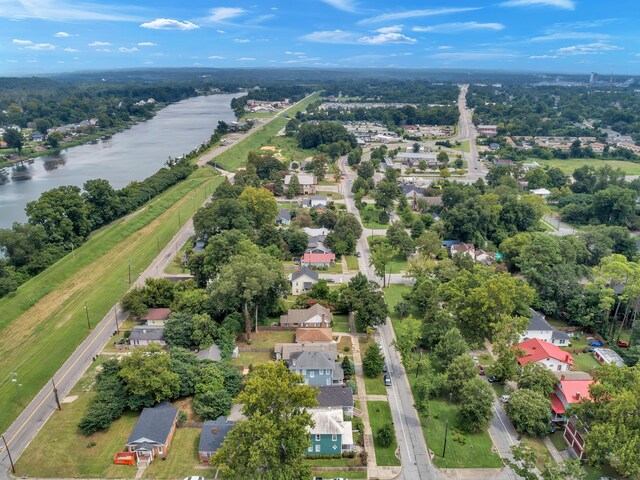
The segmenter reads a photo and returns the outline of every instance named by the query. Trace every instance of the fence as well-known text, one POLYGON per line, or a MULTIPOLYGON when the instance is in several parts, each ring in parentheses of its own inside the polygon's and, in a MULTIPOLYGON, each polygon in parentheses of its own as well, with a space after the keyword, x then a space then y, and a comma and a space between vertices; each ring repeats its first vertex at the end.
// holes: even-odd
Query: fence
POLYGON ((238 348, 240 353, 266 353, 272 352, 275 350, 272 348, 260 348, 244 347, 240 347, 238 348))

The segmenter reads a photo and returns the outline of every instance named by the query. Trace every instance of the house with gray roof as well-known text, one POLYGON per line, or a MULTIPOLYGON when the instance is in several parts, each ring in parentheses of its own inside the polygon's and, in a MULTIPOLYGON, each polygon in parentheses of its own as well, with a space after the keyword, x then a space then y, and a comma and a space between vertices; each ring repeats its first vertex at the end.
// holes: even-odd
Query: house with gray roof
POLYGON ((205 349, 201 350, 196 354, 197 358, 201 360, 205 360, 220 361, 222 358, 220 349, 218 345, 214 344, 209 347, 205 349))
POLYGON ((319 304, 315 304, 307 309, 290 309, 287 314, 281 315, 280 320, 280 326, 291 327, 307 327, 316 328, 329 327, 331 326, 332 316, 331 311, 327 308, 319 304))
POLYGON ((160 325, 156 326, 150 326, 144 325, 142 326, 134 326, 131 331, 129 338, 130 345, 134 347, 145 347, 152 344, 156 344, 164 347, 166 343, 163 336, 164 326, 160 325))
POLYGON ((126 448, 128 452, 135 452, 138 466, 147 465, 157 456, 165 457, 168 452, 171 441, 175 432, 178 418, 178 409, 172 407, 170 403, 163 402, 152 408, 144 408, 129 438, 126 443, 126 448))
POLYGON ((280 209, 278 215, 275 220, 277 225, 283 225, 287 226, 291 224, 291 215, 288 209, 280 209))
POLYGON ((526 331, 521 335, 520 342, 526 340, 535 338, 559 346, 568 346, 570 343, 570 337, 566 332, 559 330, 552 326, 546 321, 545 316, 541 313, 532 309, 529 324, 526 331))
POLYGON ((319 276, 318 272, 303 265, 302 267, 291 274, 291 295, 299 295, 310 290, 315 283, 317 283, 319 276))
POLYGON ((204 464, 208 464, 211 457, 218 451, 227 435, 233 427, 234 423, 223 416, 213 421, 207 421, 202 424, 198 450, 199 461, 204 464))
POLYGON ((341 363, 336 362, 337 357, 337 353, 333 351, 306 351, 292 353, 289 360, 289 368, 291 372, 302 374, 306 384, 312 386, 335 385, 341 385, 344 379, 344 374, 341 363))
POLYGON ((328 409, 341 408, 346 416, 353 416, 353 409, 354 405, 353 392, 351 388, 340 385, 325 385, 317 388, 318 392, 317 401, 318 403, 315 409, 328 409))

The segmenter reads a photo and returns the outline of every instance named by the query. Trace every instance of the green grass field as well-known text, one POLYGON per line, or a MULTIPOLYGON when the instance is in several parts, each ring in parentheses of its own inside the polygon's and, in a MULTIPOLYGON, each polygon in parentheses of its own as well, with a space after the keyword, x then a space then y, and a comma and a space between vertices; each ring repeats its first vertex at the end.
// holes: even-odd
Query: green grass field
POLYGON ((386 388, 384 384, 383 375, 379 375, 376 377, 369 377, 365 375, 364 380, 366 392, 369 395, 386 395, 387 393, 386 388))
POLYGON ((463 152, 470 153, 470 144, 469 140, 464 140, 463 142, 462 140, 460 147, 463 152))
POLYGON ((200 428, 178 428, 172 441, 166 460, 157 459, 152 462, 150 466, 146 469, 142 478, 155 479, 171 479, 182 478, 188 476, 209 476, 213 470, 199 468, 198 453, 198 447, 200 436, 200 428))
POLYGON ((638 163, 622 160, 610 160, 590 159, 572 158, 565 160, 558 159, 548 160, 543 160, 534 158, 530 158, 526 161, 533 161, 537 162, 541 165, 547 165, 551 167, 556 167, 561 168, 564 173, 572 174, 574 170, 582 166, 587 165, 597 168, 607 165, 611 166, 613 168, 620 168, 628 175, 640 175, 640 163, 638 163))
POLYGON ((400 462, 395 453, 397 446, 396 438, 394 433, 392 444, 388 447, 384 447, 380 446, 377 440, 376 435, 380 428, 387 424, 393 424, 390 408, 388 402, 384 401, 368 401, 367 405, 374 442, 376 460, 377 466, 399 466, 400 462))
MULTIPOLYGON (((279 116, 245 139, 216 157, 216 162, 228 171, 234 171, 246 161, 247 156, 250 151, 258 151, 262 146, 271 145, 271 140, 286 124, 289 121, 280 114, 279 116)), ((319 93, 315 93, 299 104, 289 108, 283 113, 293 116, 298 111, 304 111, 308 105, 319 98, 319 93)))
POLYGON ((359 271, 359 265, 358 258, 352 255, 348 255, 346 256, 347 268, 351 271, 359 271))
POLYGON ((194 195, 196 208, 222 179, 209 168, 198 170, 188 179, 152 200, 135 215, 119 220, 93 234, 87 242, 65 257, 0 300, 0 311, 4 312, 0 320, 0 403, 4 407, 0 412, 0 430, 4 430, 52 376, 88 334, 84 304, 88 305, 90 321, 93 327, 104 317, 128 289, 128 262, 131 260, 132 281, 148 266, 158 253, 158 243, 161 247, 167 244, 179 229, 178 220, 185 221, 194 213, 191 197, 194 195), (16 372, 21 386, 18 393, 11 381, 11 372, 16 372))
POLYGON ((348 333, 350 332, 348 315, 340 314, 333 314, 333 332, 339 332, 348 333))

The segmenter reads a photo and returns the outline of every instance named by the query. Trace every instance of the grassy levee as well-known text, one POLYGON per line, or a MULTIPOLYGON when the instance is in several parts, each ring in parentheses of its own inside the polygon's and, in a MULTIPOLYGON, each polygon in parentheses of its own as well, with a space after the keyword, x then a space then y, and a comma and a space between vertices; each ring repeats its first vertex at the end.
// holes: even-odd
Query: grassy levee
POLYGON ((91 326, 95 327, 128 289, 128 264, 130 259, 132 281, 149 266, 158 253, 158 245, 163 248, 179 229, 179 219, 184 223, 204 199, 222 180, 211 168, 197 170, 187 179, 158 196, 135 214, 119 220, 95 233, 85 244, 21 286, 16 292, 0 300, 0 406, 0 431, 4 431, 20 412, 61 366, 88 334, 84 305, 87 302, 91 326), (19 388, 11 380, 11 372, 17 372, 19 388))
POLYGON ((320 93, 316 92, 303 101, 291 107, 278 115, 278 117, 236 145, 217 156, 215 162, 228 171, 234 171, 245 161, 249 152, 259 150, 261 146, 267 145, 270 139, 277 134, 278 131, 285 127, 289 119, 282 117, 283 113, 293 118, 296 112, 305 110, 308 105, 319 98, 320 93))

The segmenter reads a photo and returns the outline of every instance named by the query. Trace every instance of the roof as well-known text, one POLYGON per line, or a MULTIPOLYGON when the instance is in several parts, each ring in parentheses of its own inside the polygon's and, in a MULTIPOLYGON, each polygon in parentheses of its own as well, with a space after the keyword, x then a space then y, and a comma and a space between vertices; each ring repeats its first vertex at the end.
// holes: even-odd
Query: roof
POLYGON ((396 159, 400 159, 404 158, 409 159, 416 159, 435 160, 438 156, 434 153, 423 153, 405 152, 401 152, 396 155, 396 159))
POLYGON ((319 277, 318 272, 303 265, 301 268, 292 273, 291 277, 291 281, 294 281, 301 277, 306 276, 310 278, 315 281, 318 281, 319 277))
POLYGON ((561 392, 564 396, 568 404, 578 403, 582 399, 590 399, 589 387, 593 382, 593 380, 561 380, 559 384, 561 392))
POLYGON ((573 363, 573 357, 569 353, 564 351, 555 345, 535 338, 520 343, 515 348, 522 350, 526 353, 522 356, 518 357, 518 361, 521 365, 525 365, 531 362, 535 362, 550 358, 572 365, 573 363))
POLYGON ((404 195, 413 194, 414 192, 418 195, 424 195, 426 189, 425 188, 407 184, 404 184, 400 187, 402 187, 402 194, 404 195))
MULTIPOLYGON (((303 185, 313 185, 317 184, 315 175, 309 174, 298 174, 297 176, 300 184, 303 185)), ((292 175, 286 175, 284 181, 284 185, 288 185, 291 179, 292 175)))
POLYGON ((353 390, 349 387, 344 387, 340 385, 331 385, 329 386, 322 386, 318 387, 318 397, 317 395, 318 407, 324 407, 322 408, 333 407, 338 407, 342 408, 347 407, 354 407, 353 390))
POLYGON ((461 243, 461 241, 459 240, 443 240, 442 242, 442 246, 446 248, 449 248, 453 246, 454 245, 461 243))
POLYGON ((551 406, 553 411, 557 414, 563 414, 565 413, 565 409, 564 405, 561 400, 555 392, 551 395, 550 401, 551 399, 551 406))
POLYGON ((202 350, 197 353, 197 358, 203 360, 209 360, 218 361, 222 359, 221 354, 220 348, 215 344, 214 344, 208 348, 202 350))
POLYGON ((208 421, 204 422, 201 428, 200 438, 198 450, 200 452, 210 452, 215 453, 221 446, 228 433, 234 427, 234 422, 228 421, 226 417, 223 416, 213 421, 208 421))
POLYGON ((332 330, 329 326, 324 328, 297 328, 295 333, 296 337, 296 343, 319 342, 332 342, 332 330))
MULTIPOLYGON (((541 313, 532 309, 531 311, 530 322, 527 328, 527 331, 552 331, 552 340, 569 340, 570 338, 566 332, 559 330, 552 326, 546 321, 545 316, 541 313)), ((525 334, 526 337, 526 331, 525 334)))
POLYGON ((291 354, 290 359, 290 368, 295 370, 300 369, 306 370, 309 369, 335 369, 337 365, 335 361, 337 356, 336 352, 326 351, 303 351, 301 352, 296 352, 291 354))
POLYGON ((166 443, 178 415, 178 409, 172 407, 170 403, 163 402, 152 408, 144 408, 126 444, 154 443, 162 445, 166 443))
POLYGON ((595 348, 593 352, 601 357, 603 362, 609 364, 614 363, 618 366, 624 366, 624 362, 618 353, 611 349, 605 348, 595 348))
POLYGON ((319 304, 315 304, 307 309, 290 309, 287 314, 280 316, 280 323, 295 323, 300 324, 308 321, 315 317, 319 317, 320 320, 324 315, 324 320, 330 322, 332 319, 331 311, 327 308, 319 304))
POLYGON ((575 370, 571 371, 553 371, 554 375, 556 376, 558 380, 589 380, 592 378, 589 373, 575 370))
POLYGON ((310 236, 325 236, 329 234, 330 230, 326 228, 313 228, 305 227, 301 229, 310 236))
POLYGON ((278 218, 286 220, 291 220, 291 216, 290 212, 286 209, 280 209, 278 216, 278 218))
POLYGON ((539 189, 534 189, 530 190, 530 193, 537 195, 550 195, 551 192, 548 190, 544 188, 537 188, 539 189))
POLYGON ((461 243, 463 242, 455 244, 454 244, 450 247, 453 254, 460 254, 468 252, 473 252, 474 250, 474 245, 472 244, 461 243))
POLYGON ((163 339, 163 334, 164 326, 134 326, 131 331, 129 338, 129 340, 135 340, 158 341, 163 339))
POLYGON ((170 308, 151 308, 147 310, 147 312, 140 320, 167 320, 172 312, 170 308))
POLYGON ((334 253, 317 253, 319 254, 311 253, 305 253, 301 260, 302 262, 307 263, 329 263, 335 260, 336 257, 334 253))
POLYGON ((345 428, 345 424, 342 409, 320 410, 311 409, 310 412, 315 425, 309 429, 309 433, 313 435, 343 435, 345 428))
POLYGON ((308 351, 329 351, 337 354, 337 344, 334 340, 330 342, 322 342, 300 343, 276 343, 274 346, 274 353, 279 354, 282 360, 287 361, 290 359, 291 355, 297 352, 308 351))

